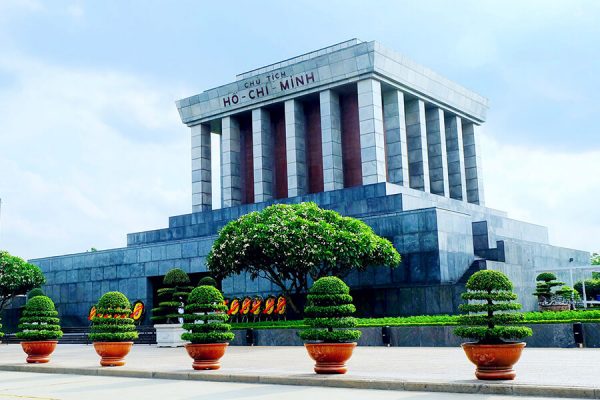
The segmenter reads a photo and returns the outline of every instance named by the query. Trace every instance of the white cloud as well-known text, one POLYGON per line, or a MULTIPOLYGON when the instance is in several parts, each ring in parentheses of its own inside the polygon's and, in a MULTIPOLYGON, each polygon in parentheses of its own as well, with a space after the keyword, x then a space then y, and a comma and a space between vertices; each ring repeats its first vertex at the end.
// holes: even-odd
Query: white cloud
POLYGON ((188 129, 180 123, 173 101, 175 96, 170 88, 114 71, 94 71, 62 68, 27 58, 0 56, 0 74, 10 77, 10 85, 0 95, 0 195, 2 199, 2 220, 0 224, 0 247, 27 258, 83 251, 91 247, 104 248, 124 246, 129 232, 166 227, 168 216, 189 212, 191 192, 188 129))
POLYGON ((85 13, 83 6, 79 3, 72 3, 74 4, 70 4, 67 8, 67 14, 73 18, 75 20, 80 20, 84 17, 85 13))
POLYGON ((600 209, 598 205, 600 198, 600 150, 577 153, 572 153, 565 151, 551 151, 517 146, 505 143, 500 140, 501 135, 481 135, 486 198, 488 206, 509 212, 510 217, 548 226, 551 244, 597 252, 600 248, 600 209))

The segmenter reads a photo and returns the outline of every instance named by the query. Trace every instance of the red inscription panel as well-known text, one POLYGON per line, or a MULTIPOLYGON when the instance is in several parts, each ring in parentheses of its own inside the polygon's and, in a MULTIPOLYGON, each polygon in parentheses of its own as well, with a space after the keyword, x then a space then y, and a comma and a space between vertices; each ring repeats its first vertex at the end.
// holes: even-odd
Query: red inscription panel
POLYGON ((254 203, 254 182, 253 159, 253 154, 252 127, 251 114, 245 114, 239 117, 238 117, 240 128, 240 156, 241 178, 242 204, 249 204, 254 203))
POLYGON ((340 95, 341 122, 342 136, 343 167, 344 171, 344 187, 350 187, 362 185, 362 174, 361 163, 360 140, 358 106, 358 97, 356 93, 340 95))
POLYGON ((313 193, 324 192, 323 171, 322 144, 321 126, 320 105, 318 99, 308 101, 303 104, 306 121, 306 138, 307 160, 308 184, 308 192, 313 193))
POLYGON ((278 199, 288 197, 287 167, 286 146, 285 117, 284 106, 273 108, 270 113, 274 143, 274 191, 275 189, 274 197, 278 199))

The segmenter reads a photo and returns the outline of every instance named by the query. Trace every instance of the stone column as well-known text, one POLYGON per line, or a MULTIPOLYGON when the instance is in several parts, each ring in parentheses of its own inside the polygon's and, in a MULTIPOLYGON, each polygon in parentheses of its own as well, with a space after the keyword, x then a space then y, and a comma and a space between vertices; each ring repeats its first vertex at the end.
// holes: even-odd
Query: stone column
POLYGON ((446 145, 448 164, 449 186, 449 193, 451 198, 466 201, 467 197, 464 165, 465 165, 463 142, 462 122, 460 117, 453 115, 446 115, 445 119, 446 139, 446 145))
POLYGON ((426 110, 426 120, 427 142, 429 170, 430 189, 431 193, 443 196, 448 196, 449 192, 449 186, 447 164, 446 141, 445 135, 444 114, 443 110, 437 107, 431 107, 426 110))
POLYGON ((465 162, 465 172, 467 199, 468 202, 477 204, 484 205, 484 196, 482 178, 482 172, 480 152, 478 148, 478 144, 476 140, 476 127, 474 123, 462 120, 462 125, 463 143, 465 162))
POLYGON ((240 130, 238 121, 233 117, 224 117, 222 120, 222 127, 221 150, 222 156, 221 160, 222 202, 222 207, 230 207, 240 205, 242 196, 241 185, 240 144, 240 130))
POLYGON ((427 151, 426 128, 425 123, 425 106, 423 101, 418 99, 405 101, 405 113, 407 138, 409 173, 409 183, 411 188, 421 190, 430 193, 429 169, 427 151))
POLYGON ((305 131, 306 125, 304 111, 301 103, 296 100, 287 100, 285 104, 286 142, 288 197, 292 197, 306 194, 308 189, 308 185, 306 155, 306 135, 305 131))
POLYGON ((381 86, 380 82, 373 79, 365 79, 357 83, 359 121, 361 156, 361 165, 363 185, 386 182, 387 178, 386 165, 385 143, 381 86))
POLYGON ((273 199, 273 137, 272 137, 270 116, 268 111, 262 108, 252 109, 252 128, 253 150, 254 182, 254 187, 255 203, 273 199))
POLYGON ((202 124, 191 126, 191 143, 192 165, 192 212, 198 212, 207 211, 212 209, 212 193, 211 170, 211 132, 210 125, 202 124))
POLYGON ((343 165, 342 152, 340 109, 339 98, 337 94, 331 90, 320 91, 320 106, 322 137, 323 168, 324 186, 325 191, 340 189, 344 187, 343 165))
POLYGON ((404 103, 404 94, 396 89, 383 93, 383 113, 385 134, 387 153, 387 170, 389 182, 404 186, 409 186, 408 147, 407 148, 406 125, 404 103))

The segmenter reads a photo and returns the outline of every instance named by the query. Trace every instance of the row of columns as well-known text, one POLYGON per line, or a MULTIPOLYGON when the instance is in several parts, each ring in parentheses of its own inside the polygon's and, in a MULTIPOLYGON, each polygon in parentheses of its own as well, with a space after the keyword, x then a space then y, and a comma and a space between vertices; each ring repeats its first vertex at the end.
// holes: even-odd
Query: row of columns
MULTIPOLYGON (((362 180, 363 185, 388 182, 472 203, 483 204, 480 155, 476 148, 475 124, 416 98, 406 99, 403 92, 396 90, 382 91, 380 82, 372 78, 357 82, 359 136, 362 180)), ((324 192, 344 188, 344 168, 342 148, 342 125, 339 95, 333 90, 323 90, 319 95, 321 134, 323 186, 324 192)), ((291 99, 284 104, 288 197, 306 194, 308 189, 307 141, 306 137, 307 123, 302 101, 291 99)), ((273 135, 269 111, 263 108, 252 109, 252 156, 254 202, 270 201, 274 195, 273 135)), ((221 183, 222 207, 236 206, 242 203, 242 182, 240 126, 237 118, 229 116, 221 119, 221 183)), ((211 130, 208 125, 200 124, 192 127, 192 156, 193 212, 211 210, 211 130)))

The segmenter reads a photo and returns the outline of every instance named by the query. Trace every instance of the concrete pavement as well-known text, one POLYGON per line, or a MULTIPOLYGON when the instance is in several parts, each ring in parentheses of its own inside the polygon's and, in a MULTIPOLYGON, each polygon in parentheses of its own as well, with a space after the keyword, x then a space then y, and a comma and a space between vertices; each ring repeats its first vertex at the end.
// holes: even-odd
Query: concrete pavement
MULTIPOLYGON (((73 375, 39 374, 16 372, 0 372, 0 398, 75 400, 138 399, 167 399, 171 400, 188 399, 205 399, 224 400, 228 399, 297 400, 367 399, 372 400, 510 400, 516 398, 511 396, 503 396, 472 394, 413 392, 403 392, 376 390, 309 387, 299 386, 233 383, 227 382, 200 382, 176 380, 157 380, 137 378, 97 377, 73 375)), ((518 400, 542 400, 551 398, 527 397, 519 397, 518 400)))
POLYGON ((165 379, 215 381, 370 389, 514 395, 583 398, 600 398, 600 381, 597 374, 600 357, 600 349, 526 349, 517 367, 517 377, 516 381, 487 382, 474 379, 474 368, 468 361, 460 348, 406 348, 358 347, 349 363, 349 373, 341 376, 320 376, 312 373, 312 363, 303 347, 230 347, 222 361, 222 369, 217 371, 192 371, 191 360, 183 348, 168 349, 145 345, 136 345, 128 357, 126 366, 117 368, 100 368, 98 364, 99 359, 91 345, 59 345, 50 364, 32 365, 24 363, 25 356, 19 345, 1 345, 0 350, 0 371, 36 372, 165 379))

